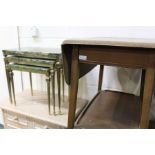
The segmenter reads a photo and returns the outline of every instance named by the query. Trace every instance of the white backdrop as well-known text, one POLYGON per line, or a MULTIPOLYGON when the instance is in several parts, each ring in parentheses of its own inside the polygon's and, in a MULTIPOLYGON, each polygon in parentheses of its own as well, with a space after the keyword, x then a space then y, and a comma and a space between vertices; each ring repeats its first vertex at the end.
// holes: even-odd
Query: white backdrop
MULTIPOLYGON (((53 47, 60 48, 61 43, 65 39, 71 38, 98 37, 117 37, 140 38, 155 38, 155 27, 131 27, 133 26, 123 27, 119 26, 119 27, 68 27, 62 26, 64 27, 37 27, 37 28, 39 32, 39 37, 35 39, 31 37, 31 27, 20 27, 21 46, 32 46, 39 47, 37 46, 46 47, 53 47)), ((139 94, 140 78, 141 70, 125 69, 113 67, 105 67, 104 73, 103 88, 104 89, 108 89, 112 90, 121 91, 134 94, 137 95, 139 94)), ((95 69, 95 70, 90 73, 80 81, 80 86, 79 95, 84 98, 90 98, 96 93, 97 89, 98 72, 98 68, 95 69)), ((38 76, 34 76, 35 82, 36 80, 36 86, 35 84, 36 89, 41 89, 45 90, 44 77, 38 76)))
MULTIPOLYGON (((121 37, 144 38, 155 38, 155 27, 134 27, 130 26, 126 27, 74 27, 64 26, 46 27, 35 26, 38 30, 39 34, 38 38, 33 38, 31 34, 31 26, 25 27, 20 27, 20 37, 21 47, 29 46, 40 47, 53 47, 59 48, 63 40, 68 38, 97 37, 121 37)), ((131 93, 138 94, 139 80, 140 71, 138 70, 136 71, 119 68, 120 69, 113 68, 109 69, 105 68, 103 88, 106 89, 106 88, 116 90, 118 90, 131 93), (131 77, 132 74, 136 75, 131 77), (116 77, 111 79, 110 77, 116 77)), ((91 72, 85 77, 80 80, 80 86, 79 95, 84 98, 90 98, 96 93, 97 89, 98 72, 98 68, 97 68, 91 72)), ((17 42, 17 27, 0 27, 0 49, 10 48, 14 47, 18 47, 17 42)), ((2 52, 0 55, 0 74, 2 78, 0 90, 1 96, 0 100, 1 100, 8 95, 5 76, 4 67, 2 56, 2 52)), ((46 86, 45 84, 44 77, 42 76, 33 75, 33 79, 34 89, 46 90, 46 86)), ((21 91, 20 80, 20 73, 15 73, 16 92, 21 91)), ((24 83, 25 89, 29 89, 29 81, 28 76, 25 72, 24 77, 24 83)), ((67 86, 66 91, 67 93, 67 86)))
MULTIPOLYGON (((2 51, 1 53, 2 49, 17 47, 18 47, 17 38, 17 36, 16 27, 0 27, 0 78, 1 76, 0 81, 0 101, 4 99, 4 98, 8 96, 7 87, 6 77, 5 72, 3 58, 2 51)), ((18 86, 18 83, 17 84, 18 86)))

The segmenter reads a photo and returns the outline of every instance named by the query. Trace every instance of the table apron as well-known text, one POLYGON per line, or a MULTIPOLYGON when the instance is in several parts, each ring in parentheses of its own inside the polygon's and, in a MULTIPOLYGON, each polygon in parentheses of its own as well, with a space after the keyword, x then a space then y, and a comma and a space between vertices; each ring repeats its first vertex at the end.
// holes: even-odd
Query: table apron
POLYGON ((79 50, 79 59, 81 63, 94 64, 110 65, 114 66, 118 66, 136 68, 145 68, 143 69, 150 67, 155 67, 155 53, 147 52, 132 51, 128 50, 124 52, 125 51, 119 50, 99 50, 81 50, 83 49, 79 50), (86 58, 81 60, 80 58, 86 58))

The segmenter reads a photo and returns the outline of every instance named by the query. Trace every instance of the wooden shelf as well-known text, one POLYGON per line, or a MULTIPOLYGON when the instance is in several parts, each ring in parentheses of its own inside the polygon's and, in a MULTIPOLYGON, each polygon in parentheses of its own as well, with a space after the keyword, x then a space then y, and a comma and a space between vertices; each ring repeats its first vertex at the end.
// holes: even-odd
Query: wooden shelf
POLYGON ((140 108, 141 106, 139 101, 139 97, 136 97, 136 96, 118 92, 106 91, 101 91, 101 92, 97 94, 94 98, 87 106, 82 112, 77 119, 75 124, 75 128, 124 128, 139 128, 140 116, 140 108))

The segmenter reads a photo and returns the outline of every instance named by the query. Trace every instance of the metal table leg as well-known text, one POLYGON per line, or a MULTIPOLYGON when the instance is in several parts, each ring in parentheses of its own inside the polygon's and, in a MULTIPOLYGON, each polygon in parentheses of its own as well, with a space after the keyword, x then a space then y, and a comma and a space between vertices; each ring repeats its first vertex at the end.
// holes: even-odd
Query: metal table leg
POLYGON ((24 86, 23 77, 23 73, 21 71, 21 79, 22 91, 24 91, 24 86))
POLYGON ((5 59, 7 56, 7 55, 3 53, 4 57, 5 57, 4 60, 6 73, 7 82, 9 94, 10 103, 12 104, 13 101, 12 100, 11 85, 10 72, 10 70, 6 69, 6 66, 9 62, 5 59))
POLYGON ((53 114, 55 115, 56 114, 55 107, 55 70, 52 70, 51 73, 51 78, 52 82, 51 83, 52 87, 52 91, 53 105, 53 114))
POLYGON ((59 114, 61 114, 61 93, 60 89, 61 91, 61 86, 60 73, 60 67, 58 63, 57 66, 58 64, 57 69, 57 78, 58 92, 58 102, 59 110, 59 114))
POLYGON ((9 69, 8 71, 6 68, 6 75, 8 88, 9 94, 10 103, 12 104, 13 101, 12 100, 11 85, 11 82, 9 69))
POLYGON ((15 90, 14 85, 14 79, 13 78, 14 74, 11 70, 10 74, 10 78, 12 87, 13 98, 14 100, 14 105, 16 105, 15 90))
POLYGON ((50 77, 48 75, 46 80, 47 84, 47 88, 48 102, 48 108, 49 116, 51 114, 50 110, 51 112, 50 107, 50 77))
POLYGON ((98 92, 100 92, 102 88, 103 74, 104 66, 102 65, 100 65, 99 74, 98 87, 98 92))
POLYGON ((33 92, 32 79, 32 74, 33 73, 29 72, 30 84, 31 94, 33 97, 33 92))
POLYGON ((64 76, 63 67, 61 70, 62 82, 62 88, 63 98, 63 102, 64 100, 64 93, 65 85, 64 80, 64 76))

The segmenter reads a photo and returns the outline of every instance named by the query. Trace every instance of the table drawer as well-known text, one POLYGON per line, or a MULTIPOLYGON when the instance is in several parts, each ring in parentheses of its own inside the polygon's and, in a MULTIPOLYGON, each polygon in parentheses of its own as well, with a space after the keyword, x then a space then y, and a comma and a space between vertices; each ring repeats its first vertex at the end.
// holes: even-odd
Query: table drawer
POLYGON ((31 119, 31 120, 33 128, 34 129, 61 129, 65 127, 62 126, 57 124, 51 123, 47 121, 41 120, 34 118, 31 119))
POLYGON ((3 114, 4 118, 4 127, 8 129, 50 129, 55 128, 59 129, 64 128, 63 126, 51 123, 47 121, 42 120, 32 117, 31 117, 27 115, 18 114, 18 113, 2 109, 3 114))
POLYGON ((29 124, 29 122, 26 116, 15 114, 17 113, 13 113, 8 111, 3 111, 5 126, 7 126, 9 129, 9 127, 12 128, 20 128, 24 129, 28 128, 29 124))

